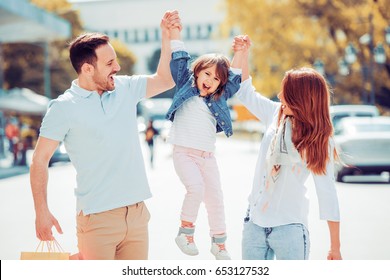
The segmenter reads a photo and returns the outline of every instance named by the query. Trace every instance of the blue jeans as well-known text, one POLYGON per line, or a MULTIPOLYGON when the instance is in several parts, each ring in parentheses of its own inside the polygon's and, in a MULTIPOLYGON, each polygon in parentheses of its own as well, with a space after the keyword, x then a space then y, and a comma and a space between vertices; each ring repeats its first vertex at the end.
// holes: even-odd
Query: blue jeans
POLYGON ((275 257, 279 260, 307 260, 309 256, 310 244, 309 233, 305 226, 301 224, 291 224, 273 227, 261 227, 255 224, 251 221, 247 221, 244 225, 242 244, 242 258, 245 260, 273 260, 275 257))

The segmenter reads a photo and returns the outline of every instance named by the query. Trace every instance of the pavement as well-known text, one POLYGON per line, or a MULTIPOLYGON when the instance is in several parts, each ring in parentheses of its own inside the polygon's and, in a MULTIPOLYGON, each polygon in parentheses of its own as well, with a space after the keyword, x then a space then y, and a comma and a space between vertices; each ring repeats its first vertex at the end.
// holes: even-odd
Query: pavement
MULTIPOLYGON (((205 207, 201 205, 198 218, 196 232, 196 241, 200 252, 199 256, 192 257, 185 255, 177 248, 174 239, 177 234, 180 221, 179 216, 185 190, 174 170, 172 158, 172 146, 159 140, 155 143, 155 161, 153 169, 149 162, 149 151, 142 138, 142 146, 148 178, 153 197, 145 202, 151 214, 151 219, 149 224, 150 240, 149 260, 214 260, 210 252, 210 244, 209 229, 205 207)), ((233 259, 241 259, 241 241, 242 221, 247 205, 247 199, 251 186, 252 176, 258 152, 258 142, 229 139, 218 137, 216 155, 220 169, 222 185, 224 193, 226 220, 228 235, 227 247, 231 254, 233 259), (245 177, 239 175, 237 172, 245 172, 245 177), (248 167, 242 170, 243 165, 248 167), (236 169, 238 164, 241 169, 236 169)), ((21 251, 29 251, 34 250, 39 242, 35 235, 35 215, 30 186, 28 173, 0 179, 0 221, 4 228, 0 232, 0 260, 14 260, 19 259, 21 251)), ((75 217, 75 200, 74 192, 76 172, 71 164, 63 163, 49 168, 48 202, 50 210, 60 223, 65 234, 60 235, 53 229, 54 235, 64 249, 72 254, 77 252, 77 247, 75 217)), ((12 168, 15 173, 18 170, 12 168)))
POLYGON ((0 179, 3 179, 19 175, 29 173, 29 167, 25 166, 14 166, 10 167, 0 167, 0 179))
MULTIPOLYGON (((141 141, 147 174, 153 197, 145 202, 151 214, 149 226, 149 260, 213 260, 210 250, 209 228, 205 208, 202 203, 196 224, 195 240, 200 252, 198 256, 193 257, 185 255, 177 248, 174 239, 178 231, 180 210, 185 192, 184 188, 174 170, 172 158, 172 147, 160 140, 156 142, 155 164, 153 169, 148 160, 149 150, 142 138, 141 141)), ((390 195, 390 184, 355 184, 337 183, 343 223, 341 229, 342 253, 345 260, 390 260, 390 204, 388 203, 390 195)), ((228 238, 227 247, 233 260, 241 260, 241 243, 243 219, 247 206, 247 199, 251 190, 253 175, 258 154, 259 140, 240 139, 237 135, 229 139, 218 137, 216 155, 220 170, 222 187, 224 193, 225 211, 228 238)), ((35 215, 28 173, 0 179, 0 223, 3 227, 0 231, 0 260, 18 260, 22 251, 34 251, 39 243, 35 235, 35 215)), ((76 172, 71 164, 57 164, 49 169, 48 201, 50 210, 58 220, 64 233, 60 235, 53 229, 54 235, 64 250, 73 254, 77 252, 75 208, 76 200, 74 194, 76 172)), ((325 260, 329 247, 329 234, 326 222, 319 220, 318 205, 313 180, 309 177, 307 184, 310 201, 309 225, 311 244, 310 260, 325 260)))
POLYGON ((28 173, 29 171, 29 167, 27 166, 14 166, 13 163, 12 155, 8 154, 7 156, 1 157, 0 158, 0 179, 4 179, 10 177, 28 173))
MULTIPOLYGON (((149 225, 149 261, 117 262, 26 262, 17 261, 22 251, 35 251, 39 241, 35 236, 35 216, 28 173, 0 179, 0 256, 2 267, 1 279, 77 279, 93 277, 97 279, 123 279, 121 272, 126 267, 141 268, 177 268, 206 269, 210 273, 197 278, 208 279, 215 279, 219 277, 211 271, 226 271, 230 268, 254 268, 265 265, 270 268, 271 279, 286 279, 290 278, 309 279, 318 278, 319 273, 328 278, 341 277, 355 279, 389 279, 390 251, 390 203, 390 184, 337 184, 343 221, 341 229, 342 255, 346 261, 338 262, 324 262, 329 248, 329 235, 326 222, 319 220, 318 207, 313 180, 308 178, 308 195, 311 199, 309 218, 311 243, 310 262, 288 261, 269 262, 241 261, 241 251, 242 223, 247 205, 247 198, 250 191, 259 145, 258 139, 245 140, 233 135, 232 139, 218 138, 216 155, 220 171, 225 204, 225 211, 228 237, 227 247, 234 261, 225 262, 215 261, 210 252, 210 241, 207 214, 203 205, 200 209, 196 225, 195 240, 201 253, 194 257, 184 255, 177 247, 174 240, 178 230, 180 210, 184 194, 184 188, 174 172, 170 145, 157 140, 154 169, 148 162, 148 149, 144 142, 142 146, 146 169, 153 197, 145 201, 152 216, 149 225)), ((72 165, 67 163, 53 166, 49 170, 48 202, 51 211, 60 223, 64 233, 60 235, 53 228, 54 235, 65 251, 73 254, 77 252, 74 186, 76 173, 72 165)), ((134 274, 131 279, 160 279, 159 276, 135 276, 140 274, 134 274)), ((260 275, 245 275, 246 279, 257 279, 260 275)), ((186 279, 181 276, 170 275, 168 279, 186 279)))

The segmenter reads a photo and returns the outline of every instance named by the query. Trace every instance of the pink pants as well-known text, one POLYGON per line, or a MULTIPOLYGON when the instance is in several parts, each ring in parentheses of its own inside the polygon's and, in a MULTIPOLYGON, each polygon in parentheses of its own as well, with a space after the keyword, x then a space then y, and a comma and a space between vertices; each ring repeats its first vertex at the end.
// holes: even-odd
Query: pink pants
POLYGON ((174 146, 173 155, 173 159, 175 170, 181 181, 185 186, 187 191, 183 202, 181 215, 180 217, 182 221, 195 222, 197 218, 200 203, 204 201, 208 215, 208 220, 210 228, 210 236, 225 233, 226 231, 223 197, 220 180, 218 165, 213 153, 180 146, 174 146))

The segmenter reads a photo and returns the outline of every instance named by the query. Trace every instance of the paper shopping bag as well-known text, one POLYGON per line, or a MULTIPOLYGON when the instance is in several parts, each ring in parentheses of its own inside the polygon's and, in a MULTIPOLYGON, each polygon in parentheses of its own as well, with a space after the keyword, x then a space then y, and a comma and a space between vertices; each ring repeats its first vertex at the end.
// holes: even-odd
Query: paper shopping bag
POLYGON ((64 251, 57 241, 55 239, 51 241, 40 241, 35 251, 36 252, 21 252, 20 260, 69 260, 70 253, 64 252, 64 251))

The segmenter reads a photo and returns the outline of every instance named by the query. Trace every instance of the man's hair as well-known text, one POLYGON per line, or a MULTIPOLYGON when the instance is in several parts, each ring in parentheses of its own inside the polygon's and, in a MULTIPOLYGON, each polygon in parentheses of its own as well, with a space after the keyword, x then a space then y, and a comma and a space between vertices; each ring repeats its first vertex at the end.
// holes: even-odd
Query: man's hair
POLYGON ((70 58, 73 67, 78 74, 81 72, 81 68, 84 63, 90 64, 96 67, 96 63, 97 59, 96 52, 95 50, 101 46, 109 43, 109 36, 99 33, 86 33, 81 35, 76 38, 69 44, 70 58))

